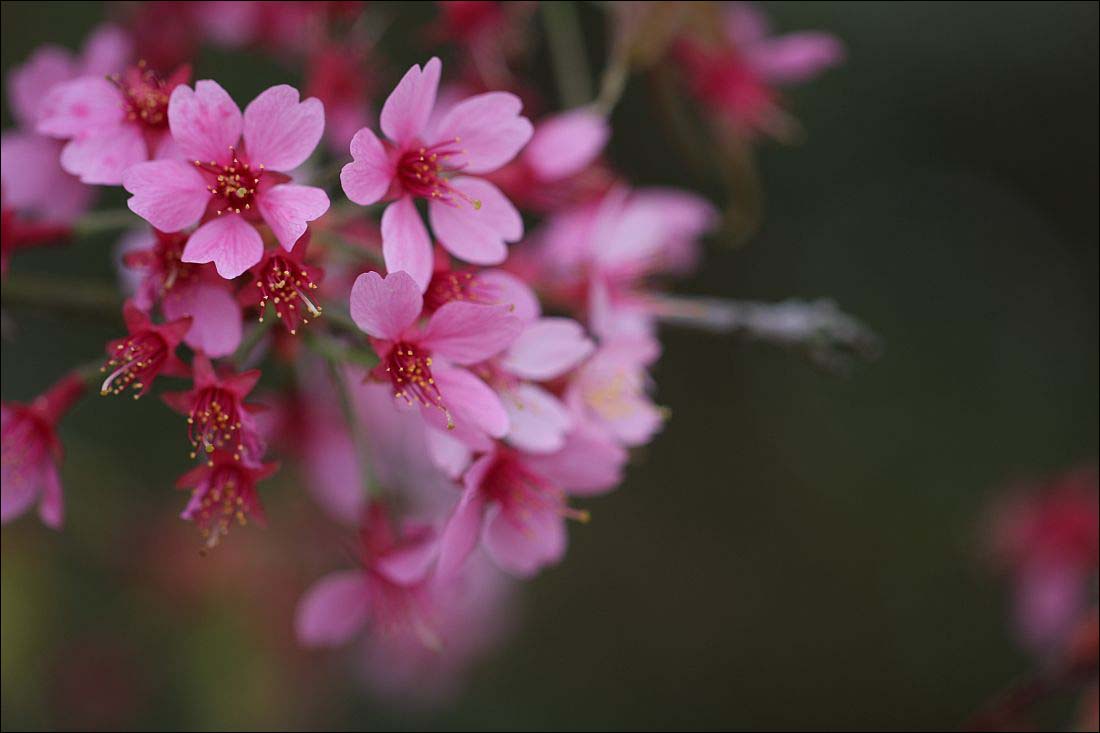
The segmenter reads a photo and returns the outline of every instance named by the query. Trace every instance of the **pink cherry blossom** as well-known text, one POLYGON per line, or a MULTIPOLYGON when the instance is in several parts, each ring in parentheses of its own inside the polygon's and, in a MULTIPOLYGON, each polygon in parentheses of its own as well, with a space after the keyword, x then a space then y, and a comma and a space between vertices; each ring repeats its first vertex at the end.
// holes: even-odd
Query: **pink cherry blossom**
POLYGON ((183 66, 165 80, 143 64, 127 68, 123 73, 106 78, 99 76, 84 76, 54 86, 42 102, 36 129, 41 134, 69 141, 61 152, 61 166, 87 184, 117 185, 121 183, 123 172, 133 164, 159 157, 170 157, 175 153, 168 132, 168 105, 172 90, 189 80, 191 67, 183 66))
POLYGON ((456 301, 444 304, 422 326, 418 324, 423 308, 423 298, 417 285, 407 273, 399 271, 382 278, 377 272, 364 273, 356 281, 351 292, 351 315, 359 328, 372 337, 375 350, 381 361, 374 373, 376 378, 391 382, 395 396, 411 405, 419 405, 428 421, 477 439, 481 436, 501 437, 508 432, 508 417, 496 394, 481 380, 462 366, 483 362, 506 349, 519 334, 521 322, 506 306, 484 305, 456 301))
POLYGON ((444 576, 456 572, 480 542, 497 566, 515 575, 530 576, 543 567, 558 562, 564 554, 567 542, 565 518, 588 522, 588 512, 569 507, 567 495, 590 496, 605 492, 618 483, 627 457, 625 450, 606 438, 600 431, 581 425, 570 433, 564 446, 553 454, 534 455, 499 446, 479 458, 469 467, 463 479, 464 490, 442 534, 438 572, 444 576))
POLYGON ((135 400, 151 390, 154 379, 161 373, 171 376, 186 376, 188 367, 175 355, 176 348, 191 326, 190 319, 184 318, 161 325, 153 324, 149 317, 130 300, 123 307, 123 316, 129 333, 127 337, 113 340, 107 344, 108 361, 102 369, 107 375, 100 389, 102 395, 120 394, 128 388, 133 390, 135 400))
POLYGON ((309 241, 308 231, 288 253, 278 249, 267 251, 261 261, 252 267, 253 282, 242 291, 242 302, 258 307, 261 323, 266 305, 271 301, 276 316, 290 334, 295 335, 300 326, 321 315, 321 308, 315 303, 318 286, 325 274, 321 268, 305 263, 305 256, 309 241))
POLYGON ((520 115, 522 104, 517 96, 502 91, 475 95, 455 105, 436 121, 432 120, 441 70, 441 62, 435 57, 422 67, 412 66, 383 105, 379 124, 388 141, 383 142, 368 128, 360 129, 351 142, 352 161, 341 172, 342 187, 351 200, 363 206, 391 198, 382 216, 383 253, 388 271, 407 271, 423 292, 431 278, 433 263, 431 238, 414 205, 415 198, 428 201, 428 216, 435 237, 446 250, 461 260, 482 265, 499 264, 508 256, 506 244, 521 239, 524 226, 517 210, 497 187, 477 175, 494 171, 513 159, 533 133, 529 121, 520 115))
POLYGON ((66 376, 29 404, 4 402, 0 408, 2 416, 0 427, 0 466, 3 470, 0 494, 0 521, 6 523, 19 516, 37 501, 39 517, 47 526, 57 529, 62 525, 64 512, 62 490, 58 468, 62 455, 62 447, 56 433, 58 422, 86 390, 83 377, 75 373, 66 376))
POLYGON ((625 446, 645 445, 660 430, 665 418, 665 412, 653 403, 648 393, 652 384, 647 369, 659 356, 659 345, 651 339, 631 339, 621 338, 602 343, 593 356, 582 365, 572 377, 566 389, 565 400, 575 414, 584 415, 587 420, 603 429, 625 446))
POLYGON ((229 451, 217 450, 211 454, 206 462, 183 475, 177 482, 177 488, 193 490, 190 500, 180 516, 183 520, 195 522, 207 548, 215 547, 235 524, 244 525, 250 519, 264 527, 266 520, 256 489, 256 482, 275 473, 278 466, 272 463, 252 465, 242 462, 229 451))
POLYGON ((316 99, 299 100, 298 90, 286 85, 271 87, 249 104, 243 115, 224 89, 214 81, 202 80, 193 88, 179 85, 169 99, 168 120, 173 141, 186 160, 159 160, 136 164, 124 173, 123 186, 130 192, 129 207, 161 231, 177 232, 203 221, 190 236, 182 256, 183 262, 200 263, 213 262, 222 278, 233 279, 260 261, 263 255, 263 240, 255 225, 263 221, 283 248, 289 252, 307 229, 307 224, 326 212, 330 201, 322 189, 291 183, 285 174, 303 163, 319 142, 324 126, 323 105, 316 99))

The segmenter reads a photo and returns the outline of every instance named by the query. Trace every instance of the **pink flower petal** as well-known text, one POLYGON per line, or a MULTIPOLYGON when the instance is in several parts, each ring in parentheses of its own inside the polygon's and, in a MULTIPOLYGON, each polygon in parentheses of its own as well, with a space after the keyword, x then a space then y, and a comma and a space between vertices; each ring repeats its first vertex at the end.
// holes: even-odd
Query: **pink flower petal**
POLYGON ((509 416, 510 428, 505 440, 519 449, 533 453, 550 453, 561 449, 565 444, 565 436, 573 423, 570 414, 557 398, 536 385, 524 383, 502 395, 502 401, 509 416))
POLYGON ((485 506, 485 500, 480 488, 480 479, 491 466, 494 456, 485 456, 474 463, 467 472, 465 488, 452 514, 444 528, 440 540, 440 553, 437 571, 441 577, 448 578, 460 569, 477 545, 482 525, 485 506))
POLYGON ((576 366, 593 352, 595 345, 586 335, 583 327, 573 319, 557 317, 546 317, 529 324, 509 348, 502 360, 504 367, 517 376, 536 381, 546 381, 560 376, 576 366))
POLYGON ((66 172, 78 176, 82 182, 89 184, 108 185, 121 185, 123 173, 133 165, 146 161, 148 154, 146 142, 140 129, 136 125, 123 124, 97 133, 71 140, 63 149, 60 159, 61 166, 66 172))
POLYGON ((42 482, 42 470, 39 466, 32 467, 20 465, 16 465, 14 461, 4 461, 3 480, 0 486, 0 521, 5 524, 24 514, 39 496, 42 482))
POLYGON ((305 646, 334 646, 344 643, 362 629, 367 620, 369 605, 368 588, 364 574, 360 571, 346 571, 328 574, 311 587, 300 601, 296 612, 295 627, 298 641, 305 646))
POLYGON ((464 202, 450 204, 434 200, 429 202, 429 218, 436 237, 447 250, 457 257, 473 264, 490 265, 502 263, 507 257, 506 242, 517 242, 523 235, 523 223, 519 213, 508 199, 492 184, 478 178, 462 177, 451 180, 452 187, 481 204, 475 207, 464 202))
POLYGON ((396 341, 416 321, 421 311, 423 302, 419 287, 408 274, 402 271, 390 273, 384 278, 374 271, 360 274, 352 287, 349 313, 359 328, 372 337, 396 341))
POLYGON ((746 56, 748 64, 762 77, 775 84, 792 84, 808 81, 826 70, 841 63, 845 56, 844 46, 836 37, 824 32, 802 32, 785 35, 754 45, 746 56))
POLYGON ((210 79, 196 82, 194 90, 184 84, 175 88, 169 100, 168 115, 171 132, 182 153, 189 160, 214 161, 224 164, 231 160, 229 149, 239 144, 242 127, 242 116, 239 108, 226 91, 217 83, 210 79))
POLYGON ((543 567, 558 562, 564 555, 567 543, 565 520, 550 508, 540 508, 525 514, 522 519, 514 518, 498 506, 487 518, 483 539, 486 551, 494 562, 503 570, 519 577, 530 577, 543 567))
POLYGON ((128 33, 121 26, 105 23, 98 26, 85 42, 80 61, 83 74, 102 77, 121 72, 133 55, 133 44, 128 33))
POLYGON ((460 477, 470 464, 472 457, 472 451, 467 445, 453 436, 449 433, 429 426, 425 430, 425 438, 429 455, 433 464, 452 480, 460 477))
MULTIPOLYGON (((501 438, 509 431, 508 415, 497 394, 480 379, 465 369, 457 367, 448 367, 441 363, 435 363, 432 368, 435 380, 446 405, 459 431, 465 428, 476 430, 495 438, 501 438)), ((436 416, 441 412, 434 408, 425 408, 424 413, 430 421, 438 425, 436 416)))
POLYGON ((430 116, 435 103, 442 63, 434 57, 425 64, 422 72, 419 65, 413 65, 406 73, 385 102, 380 115, 380 124, 384 133, 389 139, 402 145, 410 142, 420 135, 430 116))
POLYGON ((266 168, 278 171, 287 171, 295 169, 309 157, 321 139, 325 125, 324 107, 321 101, 311 97, 300 103, 298 90, 288 85, 278 85, 265 90, 248 105, 243 115, 243 136, 249 160, 255 165, 263 164, 266 168))
POLYGON ((628 451, 594 426, 579 422, 566 436, 565 445, 555 453, 544 455, 530 455, 525 457, 525 465, 554 484, 574 495, 587 496, 602 494, 614 488, 621 483, 623 469, 628 459, 628 451))
POLYGON ((433 255, 429 235, 411 197, 405 196, 388 206, 383 213, 381 224, 381 232, 384 258, 388 273, 406 271, 417 284, 421 292, 425 291, 431 279, 433 264, 433 255))
POLYGON ((69 138, 118 128, 125 119, 124 100, 121 91, 105 78, 93 77, 82 77, 55 85, 45 96, 40 106, 36 132, 59 138, 69 138))
POLYGON ((241 308, 228 284, 200 280, 171 288, 163 297, 162 306, 166 319, 170 321, 186 317, 192 317, 192 324, 184 339, 187 345, 213 358, 227 356, 233 353, 240 344, 242 333, 242 319, 241 308))
POLYGON ((129 208, 158 229, 167 232, 177 232, 195 224, 202 216, 211 198, 205 181, 193 165, 177 160, 163 160, 139 163, 130 167, 122 175, 122 186, 133 195, 128 201, 129 208))
POLYGON ((438 555, 439 543, 433 532, 428 531, 421 536, 387 553, 376 561, 375 568, 393 582, 401 585, 410 586, 424 579, 438 555))
POLYGON ((508 92, 488 92, 471 97, 455 105, 440 121, 433 135, 436 141, 456 141, 463 154, 455 158, 467 173, 487 173, 495 170, 512 160, 533 135, 531 122, 520 115, 522 103, 518 97, 508 92))
POLYGON ((39 112, 45 96, 51 88, 78 75, 79 70, 71 52, 66 49, 50 45, 38 48, 23 65, 16 68, 8 75, 7 82, 13 115, 21 127, 32 130, 39 118, 39 112))
POLYGON ((733 2, 725 5, 724 29, 728 38, 739 48, 744 48, 764 39, 770 31, 770 25, 767 17, 762 10, 746 2, 733 2))
POLYGON ((341 182, 343 190, 350 200, 361 205, 369 205, 381 200, 388 190, 395 175, 395 164, 382 144, 371 129, 364 127, 358 131, 352 139, 350 149, 354 161, 344 166, 341 172, 341 182))
POLYGON ((214 262, 218 274, 225 279, 236 278, 258 262, 263 257, 263 244, 261 236, 252 225, 238 215, 226 214, 215 218, 202 225, 191 235, 186 244, 181 258, 183 262, 196 263, 214 262))
POLYGON ((516 339, 522 327, 522 322, 504 307, 484 305, 458 301, 451 301, 439 308, 431 317, 419 341, 430 350, 454 363, 465 365, 483 361, 499 353, 516 339))
POLYGON ((62 488, 59 474, 56 466, 51 460, 44 468, 42 479, 42 491, 38 508, 39 517, 44 524, 53 529, 60 529, 64 519, 64 506, 62 488))
POLYGON ((280 244, 285 250, 290 251, 298 240, 306 231, 308 222, 318 219, 328 210, 330 204, 327 194, 319 188, 294 184, 280 184, 261 192, 258 197, 257 206, 265 222, 269 225, 280 244))
POLYGON ((525 323, 535 320, 541 314, 541 308, 536 295, 529 285, 513 274, 500 270, 489 270, 478 273, 477 278, 480 294, 491 304, 507 306, 512 314, 525 323))
POLYGON ((8 131, 0 137, 0 177, 5 205, 31 214, 48 222, 70 223, 87 209, 94 194, 94 190, 60 168, 59 158, 63 143, 31 132, 8 131))
POLYGON ((596 159, 602 151, 610 135, 610 127, 603 116, 585 108, 556 115, 538 124, 530 141, 523 153, 523 160, 537 175, 542 181, 549 182, 557 181, 578 173, 596 159))

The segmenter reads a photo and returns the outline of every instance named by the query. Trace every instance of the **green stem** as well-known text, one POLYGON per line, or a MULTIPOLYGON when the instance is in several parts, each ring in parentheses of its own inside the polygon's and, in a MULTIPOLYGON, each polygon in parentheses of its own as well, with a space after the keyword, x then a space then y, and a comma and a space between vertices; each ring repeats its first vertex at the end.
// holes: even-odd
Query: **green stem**
POLYGON ((25 273, 12 276, 3 284, 2 299, 6 305, 20 305, 50 309, 81 314, 110 315, 117 317, 122 302, 116 289, 109 284, 72 278, 58 278, 25 273))
POLYGON ((86 236, 103 232, 124 229, 140 222, 136 215, 127 209, 112 209, 114 210, 93 211, 83 216, 73 227, 74 234, 78 236, 86 236))
POLYGON ((583 105, 592 95, 590 77, 583 40, 574 2, 559 1, 540 3, 557 85, 562 104, 566 109, 583 105))

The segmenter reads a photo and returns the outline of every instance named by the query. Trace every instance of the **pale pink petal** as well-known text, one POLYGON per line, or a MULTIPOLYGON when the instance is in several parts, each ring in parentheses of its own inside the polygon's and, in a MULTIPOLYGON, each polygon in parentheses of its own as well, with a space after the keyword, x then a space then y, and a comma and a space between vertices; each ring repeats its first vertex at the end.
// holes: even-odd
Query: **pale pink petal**
POLYGON ((561 449, 565 444, 565 437, 573 423, 570 414, 556 397, 536 385, 524 383, 502 394, 502 401, 509 416, 510 428, 505 440, 517 448, 533 453, 549 453, 561 449))
POLYGON ((465 488, 441 535, 439 560, 437 571, 441 577, 449 577, 459 570, 476 547, 481 531, 485 507, 485 499, 480 489, 480 481, 495 460, 493 456, 485 456, 476 461, 467 472, 465 480, 465 488))
POLYGON ((523 153, 523 160, 536 174, 540 180, 548 182, 557 181, 578 173, 599 156, 610 135, 610 128, 605 117, 586 108, 557 115, 538 124, 530 141, 523 153))
POLYGON ((438 555, 439 543, 433 532, 428 531, 416 539, 406 543, 378 558, 375 563, 375 569, 397 584, 410 586, 424 579, 438 555))
POLYGON ((595 345, 586 335, 583 327, 573 319, 557 317, 545 317, 527 325, 502 358, 502 364, 510 372, 525 379, 544 381, 560 376, 576 366, 593 352, 595 345))
POLYGON ((213 218, 201 226, 191 235, 186 244, 181 258, 183 262, 196 263, 214 262, 218 274, 225 279, 236 278, 258 262, 263 256, 263 244, 261 236, 253 226, 239 215, 227 214, 213 218))
POLYGON ((128 33, 117 25, 105 23, 97 27, 85 43, 80 60, 82 74, 102 77, 121 72, 133 55, 133 44, 128 33))
POLYGON ((239 144, 242 127, 242 115, 239 108, 226 91, 217 83, 210 79, 196 82, 194 90, 184 84, 175 88, 169 100, 168 115, 171 132, 182 153, 189 160, 214 161, 227 164, 232 158, 229 149, 239 144))
POLYGON ((442 118, 433 134, 434 140, 452 142, 463 152, 454 159, 468 173, 487 173, 495 170, 512 160, 533 135, 530 121, 519 115, 523 105, 518 97, 508 92, 488 92, 471 97, 457 104, 442 118))
POLYGON ((459 440, 447 432, 428 426, 425 430, 425 439, 432 463, 437 467, 450 479, 458 479, 469 465, 472 459, 472 451, 463 441, 459 440))
POLYGON ((763 11, 747 2, 735 2, 727 4, 724 20, 724 29, 728 38, 739 48, 743 48, 762 40, 767 36, 770 30, 770 25, 766 16, 763 11))
POLYGON ((358 276, 351 290, 350 315, 360 329, 372 337, 396 341, 419 317, 423 303, 419 287, 406 272, 401 271, 390 273, 384 279, 376 272, 371 271, 358 276))
POLYGON ((541 309, 537 296, 529 285, 517 276, 501 270, 487 270, 477 274, 479 302, 486 302, 490 304, 507 306, 512 314, 525 323, 535 320, 540 316, 541 309))
POLYGON ((1080 568, 1072 564, 1039 560, 1032 560, 1024 565, 1018 577, 1015 595, 1014 621, 1021 641, 1028 647, 1038 653, 1049 652, 1069 634, 1085 605, 1086 590, 1089 586, 1089 582, 1080 568))
POLYGON ((213 358, 227 356, 233 353, 240 344, 242 333, 242 311, 230 287, 218 282, 200 280, 171 288, 163 297, 162 306, 166 319, 170 321, 186 317, 192 317, 192 324, 184 339, 187 345, 213 358))
POLYGON ((486 551, 495 563, 502 569, 516 576, 529 577, 545 566, 556 563, 564 556, 567 540, 564 519, 551 508, 542 508, 525 513, 522 518, 512 516, 501 507, 494 507, 487 517, 483 539, 486 551))
POLYGON ((489 265, 502 263, 507 257, 506 242, 514 242, 523 237, 523 223, 519 213, 509 200, 492 184, 479 178, 462 177, 451 180, 451 186, 477 203, 473 205, 461 201, 451 204, 436 200, 429 201, 429 218, 436 237, 451 254, 472 264, 489 265))
POLYGON ((520 333, 522 322, 508 311, 507 307, 483 305, 457 301, 452 301, 443 305, 432 315, 419 341, 427 348, 454 363, 466 365, 486 360, 509 346, 520 333))
POLYGON ((39 118, 39 113, 44 97, 55 85, 73 78, 80 73, 75 59, 69 50, 55 46, 49 45, 41 47, 32 54, 28 61, 10 72, 7 82, 13 115, 21 127, 32 130, 39 118))
POLYGON ((70 223, 87 209, 94 194, 94 190, 60 168, 59 156, 64 143, 31 132, 9 131, 0 136, 0 171, 5 205, 51 222, 70 223))
POLYGON ((433 57, 425 65, 422 72, 419 65, 413 65, 406 73, 385 102, 380 115, 380 125, 385 135, 396 143, 403 144, 413 141, 423 130, 431 114, 435 102, 441 70, 441 63, 438 58, 433 57))
POLYGON ((421 292, 425 291, 431 279, 433 264, 433 257, 431 243, 426 227, 411 197, 405 196, 388 206, 383 213, 381 224, 383 255, 388 273, 403 271, 408 273, 417 284, 421 292))
POLYGON ((64 519, 64 508, 62 488, 59 474, 56 465, 51 461, 44 467, 42 479, 42 491, 38 508, 39 517, 46 526, 55 529, 60 529, 64 519))
POLYGON ((201 218, 210 200, 206 182, 193 165, 177 160, 163 160, 139 163, 130 167, 122 175, 122 186, 133 195, 128 201, 129 208, 158 229, 167 232, 176 232, 191 226, 201 218))
POLYGON ((35 128, 38 133, 60 138, 68 138, 116 128, 125 121, 124 99, 122 93, 108 79, 95 77, 82 77, 55 85, 45 96, 39 108, 38 121, 35 128))
POLYGON ((27 466, 19 465, 12 465, 5 461, 3 475, 3 481, 0 485, 0 522, 6 523, 24 514, 39 496, 42 482, 42 471, 37 467, 32 468, 27 466))
POLYGON ((308 222, 316 220, 328 210, 330 204, 327 194, 320 188, 295 184, 280 184, 261 192, 257 199, 257 208, 284 250, 290 251, 298 240, 306 231, 308 222))
POLYGON ((746 56, 747 63, 762 77, 775 84, 792 84, 808 81, 826 70, 841 63, 845 56, 844 46, 836 37, 824 32, 800 32, 786 35, 756 44, 746 56))
MULTIPOLYGON (((479 378, 463 368, 444 366, 441 362, 433 365, 433 374, 443 399, 444 404, 450 412, 456 426, 473 428, 495 438, 502 438, 509 430, 508 414, 501 403, 498 395, 479 378)), ((427 416, 437 415, 440 410, 426 407, 423 413, 427 416)), ((431 416, 429 421, 435 422, 431 416)))
POLYGON ((366 493, 362 488, 363 475, 361 463, 355 443, 343 422, 325 415, 320 415, 308 423, 303 448, 303 458, 309 480, 307 485, 312 495, 332 519, 353 526, 358 522, 366 505, 366 493))
POLYGON ((317 98, 309 98, 301 102, 298 90, 288 85, 278 85, 265 90, 248 105, 243 115, 243 136, 249 159, 255 165, 263 164, 266 168, 278 171, 288 171, 298 167, 309 157, 321 139, 325 125, 324 106, 317 98))
POLYGON ((297 637, 300 643, 306 646, 335 646, 344 643, 362 629, 367 620, 369 605, 368 588, 364 574, 360 571, 346 571, 328 574, 311 587, 300 601, 296 611, 295 626, 297 637))
POLYGON ((583 496, 597 495, 612 489, 622 482, 623 470, 628 458, 627 450, 596 427, 583 423, 577 423, 572 431, 567 434, 565 444, 559 451, 546 455, 529 455, 524 458, 525 465, 555 485, 574 495, 583 496))
POLYGON ((354 161, 343 166, 340 177, 343 190, 350 200, 361 205, 370 205, 380 200, 387 192, 396 173, 394 161, 371 129, 364 127, 358 131, 352 139, 350 149, 354 161))
POLYGON ((111 129, 74 139, 68 142, 62 152, 60 159, 61 166, 66 172, 78 176, 82 182, 89 184, 108 185, 121 185, 123 173, 131 166, 147 160, 148 155, 146 142, 139 128, 135 125, 123 124, 111 129))

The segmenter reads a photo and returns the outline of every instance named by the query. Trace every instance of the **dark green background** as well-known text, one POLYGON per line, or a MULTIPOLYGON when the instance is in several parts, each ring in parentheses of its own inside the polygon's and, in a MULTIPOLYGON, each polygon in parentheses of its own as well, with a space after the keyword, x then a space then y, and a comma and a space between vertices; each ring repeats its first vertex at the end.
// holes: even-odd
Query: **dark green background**
MULTIPOLYGON (((213 556, 197 564, 191 528, 174 519, 184 498, 168 489, 186 463, 181 421, 155 401, 88 400, 65 423, 68 528, 56 535, 27 518, 3 530, 3 727, 170 727, 784 728, 950 728, 1031 664, 1009 638, 1006 587, 982 565, 979 547, 983 508, 1004 484, 1094 459, 1097 452, 1097 26, 1097 4, 791 4, 768 5, 780 30, 823 28, 844 38, 851 54, 846 66, 791 94, 808 139, 797 147, 766 146, 760 162, 768 203, 763 231, 738 251, 713 243, 706 267, 681 290, 743 298, 831 295, 874 327, 887 342, 883 359, 842 381, 820 374, 794 356, 698 333, 666 332, 658 396, 674 413, 666 432, 642 453, 619 492, 593 503, 594 522, 573 529, 567 561, 523 587, 523 631, 474 675, 467 695, 454 708, 423 714, 396 711, 362 693, 335 657, 290 651, 289 609, 297 590, 330 567, 310 548, 280 543, 280 529, 319 521, 290 480, 271 487, 271 529, 241 531, 213 556), (152 571, 144 559, 152 547, 166 555, 152 571), (189 581, 206 590, 176 595, 189 581)), ((71 365, 95 357, 119 326, 93 318, 11 311, 19 336, 3 345, 3 398, 26 400, 71 365)), ((636 82, 617 112, 610 156, 634 180, 715 190, 691 176, 650 118, 647 85, 636 82)), ((94 3, 2 3, 4 71, 45 41, 76 45, 104 10, 94 3)), ((269 61, 210 52, 197 66, 244 101, 274 81, 298 80, 269 61)), ((17 259, 15 270, 110 276, 109 236, 17 259)), ((399 65, 424 55, 402 36, 431 6, 410 3, 383 41, 399 65)), ((592 46, 601 45, 598 9, 586 5, 581 12, 592 46)))

